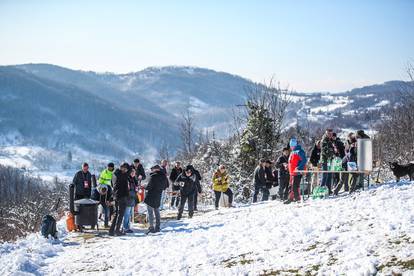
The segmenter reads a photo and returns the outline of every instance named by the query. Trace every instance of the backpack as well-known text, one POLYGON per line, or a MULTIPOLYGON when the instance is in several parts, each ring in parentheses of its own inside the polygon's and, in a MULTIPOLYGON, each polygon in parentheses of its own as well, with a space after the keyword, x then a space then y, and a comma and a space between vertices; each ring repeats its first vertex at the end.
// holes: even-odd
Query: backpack
POLYGON ((50 237, 48 236, 50 235, 54 238, 56 239, 57 238, 56 221, 51 215, 44 215, 42 219, 41 230, 41 234, 46 238, 50 237))

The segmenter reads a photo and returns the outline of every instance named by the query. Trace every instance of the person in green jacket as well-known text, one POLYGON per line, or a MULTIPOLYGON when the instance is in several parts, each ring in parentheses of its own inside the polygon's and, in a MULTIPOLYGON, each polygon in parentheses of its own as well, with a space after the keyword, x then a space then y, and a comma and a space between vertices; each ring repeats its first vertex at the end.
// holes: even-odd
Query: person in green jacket
POLYGON ((108 186, 112 186, 112 180, 114 168, 114 162, 113 164, 112 162, 108 164, 106 169, 103 170, 100 174, 98 181, 99 184, 108 185, 108 186))

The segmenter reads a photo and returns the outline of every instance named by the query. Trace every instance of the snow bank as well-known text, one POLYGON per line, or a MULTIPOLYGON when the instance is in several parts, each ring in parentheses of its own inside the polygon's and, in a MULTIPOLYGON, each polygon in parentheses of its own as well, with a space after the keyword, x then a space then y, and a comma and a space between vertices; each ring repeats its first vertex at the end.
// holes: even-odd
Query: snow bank
MULTIPOLYGON (((46 264, 45 260, 56 255, 63 250, 63 245, 60 241, 56 241, 52 239, 46 239, 41 236, 39 232, 35 234, 32 234, 14 243, 9 243, 7 242, 0 245, 0 275, 29 275, 33 274, 36 275, 39 273, 39 269, 46 264)), ((66 226, 62 220, 57 224, 58 232, 58 237, 61 239, 66 236, 66 226)))
POLYGON ((53 275, 71 274, 120 275, 241 275, 278 274, 355 275, 389 274, 393 271, 413 270, 414 253, 414 183, 385 185, 353 195, 314 201, 310 200, 304 203, 284 205, 277 201, 240 206, 232 209, 223 209, 180 221, 170 220, 162 225, 163 229, 161 235, 145 236, 141 229, 131 236, 110 238, 105 236, 82 241, 73 234, 61 236, 62 243, 54 244, 35 235, 15 244, 5 244, 0 247, 0 267, 3 274, 19 272, 53 275))

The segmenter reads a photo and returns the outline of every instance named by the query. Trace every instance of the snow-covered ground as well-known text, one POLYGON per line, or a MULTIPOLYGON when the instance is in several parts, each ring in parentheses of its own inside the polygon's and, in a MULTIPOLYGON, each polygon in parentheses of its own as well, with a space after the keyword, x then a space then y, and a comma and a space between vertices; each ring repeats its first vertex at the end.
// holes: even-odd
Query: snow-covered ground
POLYGON ((38 275, 90 274, 101 275, 281 275, 372 275, 389 275, 393 271, 414 274, 414 183, 388 184, 353 195, 343 195, 339 197, 322 200, 310 200, 298 204, 284 205, 277 201, 240 206, 236 208, 207 212, 190 219, 185 219, 181 221, 169 220, 163 223, 161 235, 145 236, 142 229, 137 228, 134 235, 122 237, 109 237, 105 236, 83 239, 73 233, 67 234, 64 230, 64 222, 60 222, 60 242, 55 244, 34 234, 25 239, 13 244, 7 243, 0 245, 0 271, 1 275, 30 273, 38 275))

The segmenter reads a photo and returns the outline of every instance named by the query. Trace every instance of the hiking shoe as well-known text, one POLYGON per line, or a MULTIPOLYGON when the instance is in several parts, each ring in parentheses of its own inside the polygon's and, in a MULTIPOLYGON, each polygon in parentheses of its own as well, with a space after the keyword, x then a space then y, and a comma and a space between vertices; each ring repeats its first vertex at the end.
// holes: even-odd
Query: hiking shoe
POLYGON ((125 236, 126 234, 125 233, 121 231, 117 231, 116 233, 115 231, 115 236, 125 236))
POLYGON ((154 231, 155 233, 160 232, 160 227, 158 226, 156 226, 154 231))
POLYGON ((134 233, 134 231, 130 229, 123 231, 126 233, 134 233))
POLYGON ((293 200, 288 199, 282 203, 285 204, 289 204, 294 201, 291 201, 293 200))
POLYGON ((155 232, 154 228, 151 227, 145 232, 147 236, 149 234, 151 233, 155 233, 155 232))
POLYGON ((182 216, 183 215, 179 214, 177 216, 177 220, 181 220, 182 216))

